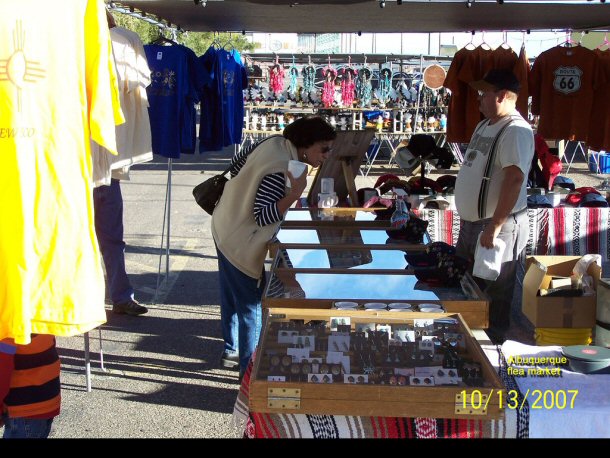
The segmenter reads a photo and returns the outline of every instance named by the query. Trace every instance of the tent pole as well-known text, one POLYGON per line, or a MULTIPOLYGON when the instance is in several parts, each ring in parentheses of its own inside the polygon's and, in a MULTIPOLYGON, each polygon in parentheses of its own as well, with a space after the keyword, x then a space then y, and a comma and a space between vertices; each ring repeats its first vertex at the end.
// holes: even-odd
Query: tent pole
POLYGON ((165 277, 166 286, 168 284, 169 276, 170 239, 170 228, 171 206, 171 189, 172 167, 172 158, 168 158, 168 175, 166 187, 163 221, 159 259, 157 281, 155 293, 152 302, 156 303, 161 282, 161 264, 164 253, 163 252, 164 241, 166 240, 165 251, 166 262, 165 277), (167 239, 165 239, 165 234, 166 222, 167 220, 167 239))

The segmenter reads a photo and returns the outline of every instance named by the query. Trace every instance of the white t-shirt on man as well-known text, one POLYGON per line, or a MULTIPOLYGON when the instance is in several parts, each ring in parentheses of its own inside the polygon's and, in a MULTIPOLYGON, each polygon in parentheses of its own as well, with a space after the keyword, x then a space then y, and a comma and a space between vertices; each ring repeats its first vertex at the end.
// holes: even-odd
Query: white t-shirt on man
POLYGON ((456 180, 455 191, 455 204, 461 219, 468 221, 475 221, 492 217, 500 197, 501 186, 504 176, 502 169, 513 165, 519 167, 525 176, 518 198, 512 212, 524 209, 527 205, 527 196, 526 189, 527 179, 534 153, 534 141, 532 129, 529 124, 516 110, 512 115, 508 115, 492 125, 488 125, 488 119, 478 124, 472 137, 456 180), (480 218, 478 209, 479 195, 489 152, 496 136, 507 122, 511 118, 509 125, 500 136, 496 149, 495 159, 492 166, 484 215, 480 218))

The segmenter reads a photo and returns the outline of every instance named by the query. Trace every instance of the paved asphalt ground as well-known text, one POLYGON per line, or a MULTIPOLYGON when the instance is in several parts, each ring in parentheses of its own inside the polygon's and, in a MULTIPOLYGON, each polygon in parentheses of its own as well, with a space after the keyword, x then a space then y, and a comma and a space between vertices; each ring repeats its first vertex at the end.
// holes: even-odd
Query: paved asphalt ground
MULTIPOLYGON (((194 204, 191 189, 205 178, 226 168, 233 148, 218 153, 182 157, 173 164, 171 195, 171 223, 169 277, 165 279, 165 256, 161 261, 162 284, 157 288, 167 175, 167 160, 158 156, 153 163, 133 167, 131 182, 123 182, 125 232, 127 269, 139 301, 149 307, 149 314, 139 317, 112 314, 111 306, 107 305, 108 322, 102 327, 105 372, 100 369, 98 331, 91 331, 92 391, 87 393, 85 385, 83 336, 58 339, 62 365, 62 414, 55 419, 50 438, 239 438, 243 433, 233 426, 232 411, 238 389, 237 372, 221 369, 218 364, 222 348, 219 318, 219 292, 217 282, 217 261, 210 230, 210 217, 194 204)), ((598 185, 605 176, 590 174, 583 162, 571 168, 569 176, 580 185, 598 185)), ((511 337, 532 342, 531 327, 520 313, 517 303, 511 337)), ((371 186, 379 175, 388 171, 387 160, 379 159, 368 178, 358 177, 357 187, 371 186)))

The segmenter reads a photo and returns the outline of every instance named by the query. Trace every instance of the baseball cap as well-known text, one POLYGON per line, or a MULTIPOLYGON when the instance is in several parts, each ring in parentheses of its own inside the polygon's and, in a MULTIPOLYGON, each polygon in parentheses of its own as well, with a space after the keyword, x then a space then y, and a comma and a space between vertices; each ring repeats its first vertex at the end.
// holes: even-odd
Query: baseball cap
POLYGON ((521 86, 515 75, 510 70, 492 69, 486 73, 482 80, 470 82, 470 86, 476 90, 485 91, 489 91, 508 90, 515 93, 519 93, 521 86))
POLYGON ((596 193, 589 193, 584 195, 582 199, 577 206, 582 207, 609 207, 607 200, 601 195, 596 193))

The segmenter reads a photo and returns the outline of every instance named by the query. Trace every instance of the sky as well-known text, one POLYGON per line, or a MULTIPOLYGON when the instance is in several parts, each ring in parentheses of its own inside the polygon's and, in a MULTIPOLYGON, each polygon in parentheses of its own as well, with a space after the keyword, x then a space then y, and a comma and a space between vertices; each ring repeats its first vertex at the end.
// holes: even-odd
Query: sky
MULTIPOLYGON (((437 33, 371 34, 363 33, 360 37, 356 34, 341 34, 338 53, 361 54, 412 54, 437 55, 441 54, 441 45, 456 45, 459 50, 471 41, 475 45, 480 45, 483 41, 495 49, 505 42, 518 53, 524 42, 528 57, 535 57, 544 51, 564 42, 567 37, 565 31, 551 32, 540 32, 534 31, 529 34, 518 32, 477 32, 474 36, 469 33, 437 33)), ((260 52, 294 53, 302 51, 298 47, 297 34, 274 34, 254 33, 253 40, 261 44, 260 52)), ((318 45, 318 49, 309 52, 327 52, 323 45, 318 45)), ((580 40, 580 33, 575 33, 573 39, 580 40)))

